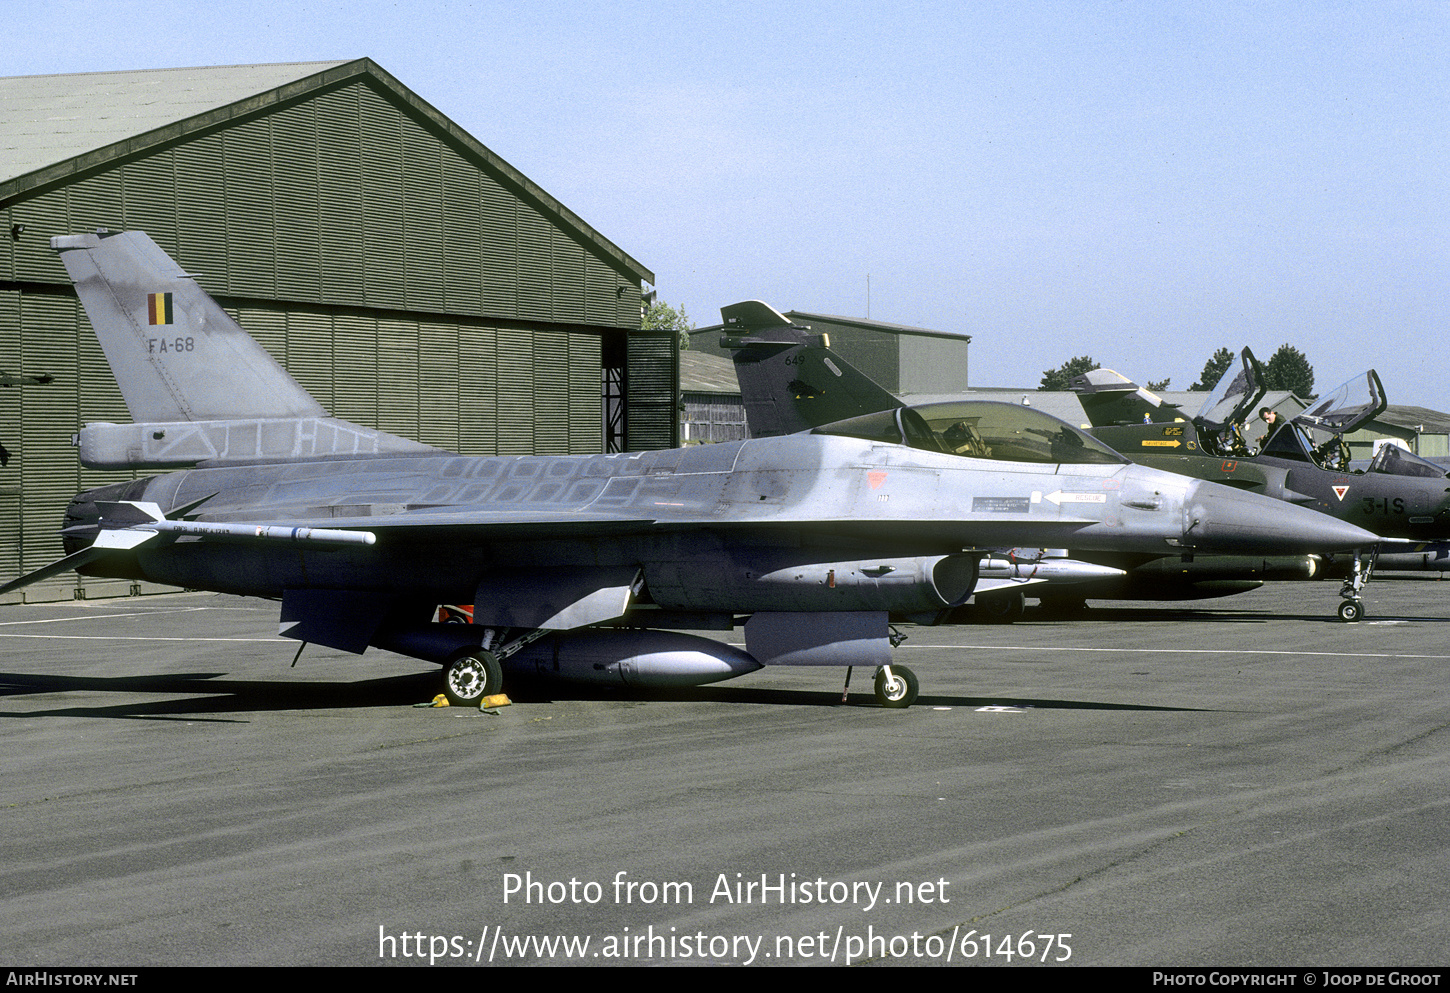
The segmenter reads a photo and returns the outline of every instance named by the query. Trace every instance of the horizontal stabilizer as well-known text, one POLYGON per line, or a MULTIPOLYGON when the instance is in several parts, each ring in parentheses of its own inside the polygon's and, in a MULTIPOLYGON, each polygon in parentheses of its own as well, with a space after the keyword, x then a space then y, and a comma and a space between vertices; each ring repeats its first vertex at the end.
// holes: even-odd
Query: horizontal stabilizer
MULTIPOLYGON (((2 594, 89 564, 111 554, 128 552, 162 535, 242 541, 281 541, 373 545, 377 538, 370 531, 290 525, 274 525, 247 523, 210 522, 166 518, 157 504, 147 501, 97 501, 97 507, 101 515, 98 530, 91 545, 0 587, 2 594)), ((184 515, 206 501, 202 499, 177 510, 178 516, 184 515)))
POLYGON ((148 524, 166 520, 165 515, 156 503, 148 501, 123 501, 111 502, 98 500, 96 506, 101 515, 100 523, 103 529, 127 528, 139 524, 148 524))
POLYGON ((302 418, 124 424, 94 422, 86 424, 75 438, 82 465, 96 469, 176 469, 204 463, 229 463, 265 459, 303 459, 346 455, 430 452, 436 448, 329 416, 302 418))

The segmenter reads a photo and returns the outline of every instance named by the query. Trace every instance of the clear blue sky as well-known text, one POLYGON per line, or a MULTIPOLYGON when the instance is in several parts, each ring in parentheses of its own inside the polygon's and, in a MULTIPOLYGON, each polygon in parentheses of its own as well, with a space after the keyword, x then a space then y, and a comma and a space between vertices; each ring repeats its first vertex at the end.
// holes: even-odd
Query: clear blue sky
POLYGON ((840 3, 456 2, 452 0, 216 3, 53 0, 10 10, 0 76, 370 57, 658 274, 660 299, 685 307, 697 324, 716 323, 720 305, 756 297, 779 308, 864 316, 880 319, 973 334, 971 385, 1035 386, 1044 370, 1084 353, 1140 381, 1170 377, 1174 388, 1190 385, 1215 347, 1250 345, 1263 360, 1286 341, 1308 354, 1322 391, 1373 365, 1394 401, 1448 409, 1450 84, 1450 4, 1439 2, 1086 2, 840 3))

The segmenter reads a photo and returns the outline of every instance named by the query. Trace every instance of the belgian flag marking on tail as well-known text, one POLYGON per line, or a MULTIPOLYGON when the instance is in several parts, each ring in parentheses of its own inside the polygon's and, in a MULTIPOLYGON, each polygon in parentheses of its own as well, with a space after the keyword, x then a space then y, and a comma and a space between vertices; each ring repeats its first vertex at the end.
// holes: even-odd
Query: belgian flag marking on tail
POLYGON ((148 295, 148 302, 149 324, 154 325, 168 325, 173 323, 172 293, 154 293, 148 295))

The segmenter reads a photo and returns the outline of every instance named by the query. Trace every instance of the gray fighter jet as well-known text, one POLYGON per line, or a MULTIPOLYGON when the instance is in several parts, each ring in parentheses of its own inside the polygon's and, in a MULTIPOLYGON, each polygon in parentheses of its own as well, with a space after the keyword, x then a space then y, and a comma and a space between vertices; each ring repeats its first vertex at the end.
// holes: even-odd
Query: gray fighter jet
MULTIPOLYGON (((1317 557, 1266 554, 1225 556, 1182 550, 1170 555, 1086 549, 1016 548, 994 550, 981 561, 975 595, 978 617, 1007 622, 1022 614, 1025 595, 1037 596, 1050 613, 1067 613, 1081 608, 1086 598, 1180 600, 1222 597, 1258 588, 1266 581, 1311 579, 1321 567, 1317 557)), ((764 303, 751 301, 722 308, 722 345, 732 350, 751 437, 772 437, 814 429, 828 423, 844 425, 872 413, 909 407, 830 349, 826 336, 797 325, 764 303)), ((909 409, 943 428, 943 438, 955 454, 1000 459, 1022 458, 1023 450, 1014 437, 1033 433, 1041 438, 1062 430, 1064 422, 1032 408, 995 401, 969 401, 910 405, 909 409)), ((1134 396, 1112 396, 1111 407, 1128 410, 1133 421, 1142 416, 1136 405, 1175 410, 1154 395, 1133 386, 1134 396)))
POLYGON ((962 454, 951 424, 935 425, 908 411, 779 438, 621 455, 464 458, 330 418, 196 283, 141 232, 54 238, 138 424, 89 426, 78 439, 87 464, 164 465, 200 458, 196 467, 88 490, 71 501, 63 536, 68 556, 2 589, 70 570, 280 600, 284 636, 359 654, 371 645, 445 666, 445 691, 457 702, 475 702, 500 689, 505 671, 631 685, 694 685, 728 678, 769 665, 876 666, 876 697, 884 706, 907 707, 918 693, 914 674, 891 661, 892 617, 931 624, 970 596, 985 549, 1022 545, 1129 551, 1273 549, 1287 553, 1353 548, 1372 538, 1352 525, 1234 490, 1139 466, 1065 424, 1046 435, 1020 433, 1026 463, 962 454), (744 621, 745 651, 680 631, 729 628, 744 621), (473 624, 433 623, 439 603, 473 603, 473 624))

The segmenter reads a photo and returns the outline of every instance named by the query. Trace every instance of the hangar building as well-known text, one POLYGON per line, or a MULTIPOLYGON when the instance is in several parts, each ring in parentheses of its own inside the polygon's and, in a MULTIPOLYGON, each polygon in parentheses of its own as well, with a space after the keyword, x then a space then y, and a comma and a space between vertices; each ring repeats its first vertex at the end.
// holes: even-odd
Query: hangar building
MULTIPOLYGON (((51 383, 0 388, 0 442, 13 456, 0 473, 0 576, 13 577, 59 558, 63 509, 77 491, 124 478, 81 468, 69 440, 84 422, 131 420, 49 238, 97 229, 144 229, 235 316, 335 416, 468 455, 584 453, 672 447, 677 441, 675 333, 639 331, 641 283, 655 281, 650 271, 370 60, 0 78, 0 374, 51 375, 51 383)), ((127 593, 124 584, 69 575, 30 587, 28 599, 127 593)))

